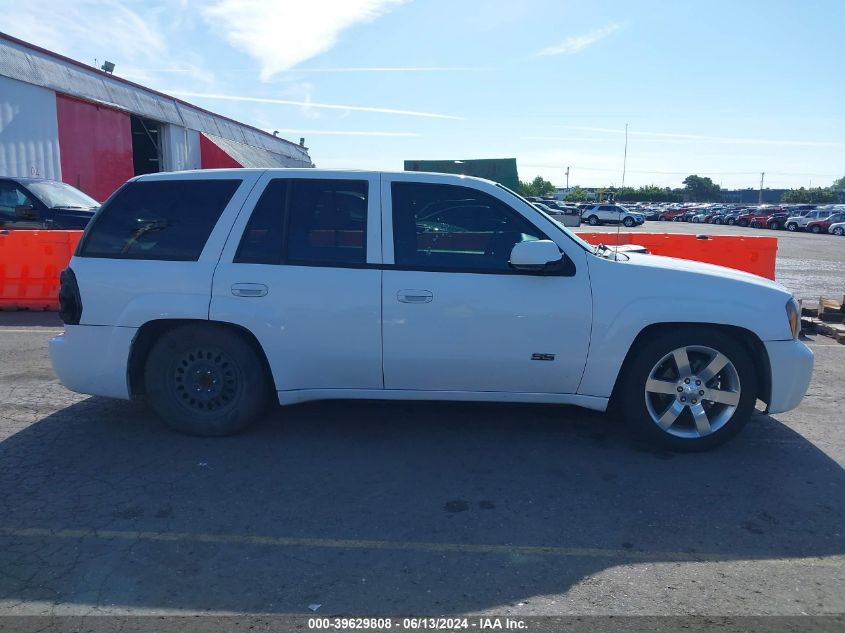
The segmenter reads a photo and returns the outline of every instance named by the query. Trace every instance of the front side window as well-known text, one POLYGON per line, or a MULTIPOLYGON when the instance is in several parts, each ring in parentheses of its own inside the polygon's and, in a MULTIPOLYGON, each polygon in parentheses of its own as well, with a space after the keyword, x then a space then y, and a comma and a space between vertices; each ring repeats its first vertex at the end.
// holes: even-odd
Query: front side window
POLYGON ((26 206, 35 207, 35 201, 25 194, 17 185, 12 182, 7 181, 5 182, 0 182, 0 225, 8 225, 20 220, 17 214, 17 207, 22 206, 26 206))
POLYGON ((544 234, 513 209, 496 198, 474 189, 460 186, 418 183, 394 182, 392 186, 392 198, 395 263, 399 266, 435 270, 445 270, 473 272, 512 272, 509 264, 510 254, 515 244, 528 240, 548 239, 544 234))
POLYGON ((158 180, 134 182, 121 189, 95 217, 80 246, 79 255, 85 257, 181 261, 197 261, 212 230, 242 180, 201 179, 197 180, 158 180))

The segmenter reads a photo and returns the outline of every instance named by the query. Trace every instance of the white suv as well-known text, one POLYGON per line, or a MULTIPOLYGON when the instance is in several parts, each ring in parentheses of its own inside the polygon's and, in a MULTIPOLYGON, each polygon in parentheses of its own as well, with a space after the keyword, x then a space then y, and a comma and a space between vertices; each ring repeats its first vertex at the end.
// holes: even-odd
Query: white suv
POLYGON ((645 218, 644 214, 630 211, 624 207, 612 204, 598 204, 583 210, 581 214, 582 221, 585 221, 592 226, 600 225, 605 223, 622 224, 627 227, 639 226, 645 222, 645 218))
POLYGON ((790 231, 797 231, 806 227, 808 223, 812 221, 825 219, 839 210, 835 208, 825 208, 808 211, 802 215, 790 216, 785 222, 785 228, 790 231))
POLYGON ((799 319, 796 302, 784 288, 765 279, 715 266, 590 246, 506 188, 480 179, 440 174, 238 169, 146 175, 131 180, 108 200, 90 224, 62 279, 60 297, 65 333, 50 342, 51 361, 62 383, 74 391, 118 398, 146 397, 163 419, 178 431, 203 435, 233 434, 257 418, 270 401, 288 404, 317 399, 354 398, 557 403, 604 410, 613 402, 629 424, 674 450, 700 450, 733 436, 746 423, 759 397, 773 414, 798 406, 810 381, 813 353, 798 339, 799 319))

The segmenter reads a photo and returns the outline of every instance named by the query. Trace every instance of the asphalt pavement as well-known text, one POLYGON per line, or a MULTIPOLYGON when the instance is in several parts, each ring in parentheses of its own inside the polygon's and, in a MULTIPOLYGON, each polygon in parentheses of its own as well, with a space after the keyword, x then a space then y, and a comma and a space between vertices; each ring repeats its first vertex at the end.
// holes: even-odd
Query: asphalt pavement
POLYGON ((473 613, 511 615, 792 615, 845 613, 845 436, 840 399, 845 387, 845 347, 822 337, 810 342, 817 364, 809 394, 797 411, 773 416, 758 413, 740 437, 716 451, 686 456, 657 450, 632 438, 612 416, 559 406, 393 402, 324 402, 279 409, 242 436, 210 439, 184 437, 168 431, 144 404, 72 394, 56 382, 49 364, 46 343, 61 328, 54 314, 0 313, 0 608, 1 615, 186 614, 448 615, 473 613))

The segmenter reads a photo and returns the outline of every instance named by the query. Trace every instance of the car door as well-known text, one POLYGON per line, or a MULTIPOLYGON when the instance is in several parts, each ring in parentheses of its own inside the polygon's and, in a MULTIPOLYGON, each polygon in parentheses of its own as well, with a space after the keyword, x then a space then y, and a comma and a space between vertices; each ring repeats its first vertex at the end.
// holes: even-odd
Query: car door
POLYGON ((382 178, 384 272, 382 286, 384 378, 385 389, 466 392, 576 393, 585 364, 590 336, 592 305, 585 251, 558 227, 512 193, 484 182, 462 187, 436 176, 385 174, 382 178), (553 239, 571 263, 563 274, 545 275, 521 273, 508 267, 509 255, 514 243, 529 239, 553 239))
POLYGON ((381 342, 381 256, 378 175, 288 170, 266 172, 254 189, 234 225, 214 276, 209 318, 241 325, 255 335, 265 352, 281 399, 300 390, 327 389, 382 389, 381 342))

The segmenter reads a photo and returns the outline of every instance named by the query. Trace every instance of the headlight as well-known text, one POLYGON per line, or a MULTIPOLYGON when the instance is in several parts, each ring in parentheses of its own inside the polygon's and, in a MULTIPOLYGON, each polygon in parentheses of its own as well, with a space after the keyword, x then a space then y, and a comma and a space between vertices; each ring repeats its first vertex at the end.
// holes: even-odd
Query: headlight
POLYGON ((793 338, 797 339, 801 328, 800 323, 800 310, 799 305, 796 299, 792 298, 786 303, 786 310, 790 328, 793 338))

